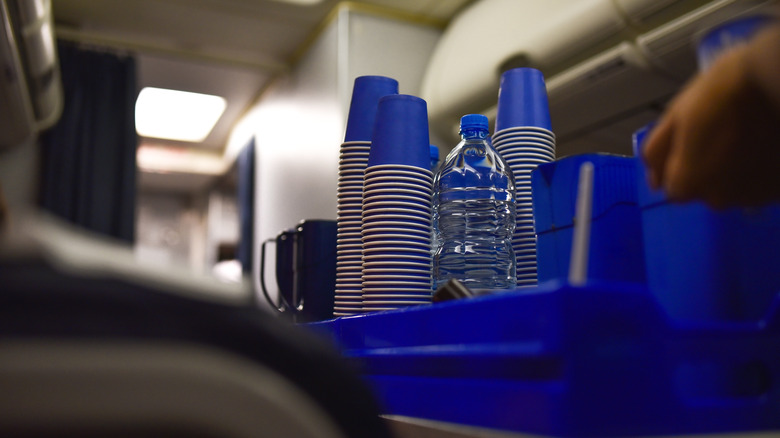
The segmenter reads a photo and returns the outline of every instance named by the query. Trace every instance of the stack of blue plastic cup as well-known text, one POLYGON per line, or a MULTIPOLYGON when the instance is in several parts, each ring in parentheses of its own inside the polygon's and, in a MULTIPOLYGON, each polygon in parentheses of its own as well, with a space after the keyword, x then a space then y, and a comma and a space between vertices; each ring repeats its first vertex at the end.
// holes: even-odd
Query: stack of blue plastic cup
POLYGON ((363 247, 362 300, 364 311, 384 311, 431 302, 431 251, 432 179, 426 102, 420 98, 406 95, 393 95, 381 98, 378 107, 368 164, 365 174, 362 203, 362 223, 361 234, 363 247))
POLYGON ((362 255, 361 224, 364 177, 371 147, 371 140, 379 99, 384 96, 398 93, 398 83, 393 79, 380 76, 362 76, 355 80, 346 131, 345 140, 340 149, 339 172, 337 202, 338 207, 337 228, 337 265, 336 286, 334 302, 334 316, 345 316, 362 313, 362 255))
POLYGON ((517 263, 517 286, 533 286, 537 284, 536 245, 532 203, 531 173, 538 165, 555 160, 555 137, 551 129, 549 108, 544 78, 540 71, 530 68, 519 68, 507 71, 502 75, 499 92, 495 131, 492 139, 495 149, 499 152, 513 172, 516 186, 516 202, 517 222, 512 241, 517 263))

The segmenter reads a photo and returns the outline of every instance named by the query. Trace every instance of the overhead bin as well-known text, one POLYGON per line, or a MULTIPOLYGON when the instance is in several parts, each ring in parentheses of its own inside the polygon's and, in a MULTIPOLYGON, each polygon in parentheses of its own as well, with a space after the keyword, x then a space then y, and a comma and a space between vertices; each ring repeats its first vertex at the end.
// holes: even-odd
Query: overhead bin
POLYGON ((52 126, 61 115, 63 95, 52 24, 50 0, 41 0, 29 1, 14 0, 0 3, 0 65, 4 74, 0 75, 0 125, 4 128, 0 134, 0 149, 16 145, 33 136, 38 132, 52 126))
POLYGON ((673 95, 680 83, 653 70, 648 62, 633 43, 624 42, 548 80, 548 88, 551 117, 556 135, 560 137, 576 136, 579 131, 585 131, 598 127, 600 123, 612 123, 611 119, 617 115, 636 112, 641 108, 651 104, 660 97, 673 95))
POLYGON ((716 0, 687 14, 670 21, 637 38, 637 46, 648 59, 667 73, 681 79, 687 79, 696 68, 696 60, 694 48, 704 30, 711 28, 727 20, 732 20, 764 9, 777 1, 716 0))
POLYGON ((442 37, 431 59, 422 84, 422 97, 428 101, 431 128, 438 135, 454 141, 458 117, 467 113, 494 114, 500 74, 509 67, 530 66, 542 70, 547 80, 553 126, 560 143, 609 126, 646 111, 656 112, 695 71, 695 43, 698 33, 720 22, 779 3, 775 0, 683 0, 544 0, 519 2, 511 0, 481 0, 455 18, 442 37))

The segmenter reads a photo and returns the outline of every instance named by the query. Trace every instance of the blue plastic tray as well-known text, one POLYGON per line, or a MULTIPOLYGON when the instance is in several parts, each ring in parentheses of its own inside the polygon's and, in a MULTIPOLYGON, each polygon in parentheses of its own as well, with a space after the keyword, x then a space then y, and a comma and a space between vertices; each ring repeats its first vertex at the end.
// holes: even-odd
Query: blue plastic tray
POLYGON ((534 224, 537 235, 537 269, 539 282, 567 277, 569 268, 578 188, 579 168, 586 161, 594 164, 593 198, 590 229, 590 245, 587 277, 598 280, 645 283, 645 268, 640 211, 637 205, 636 174, 635 158, 605 154, 583 154, 568 157, 549 163, 540 165, 532 174, 534 224))
POLYGON ((780 325, 777 314, 777 299, 761 323, 684 323, 671 321, 642 285, 607 283, 577 287, 550 281, 529 292, 519 291, 387 312, 348 317, 308 325, 332 339, 345 356, 359 366, 387 413, 527 433, 561 436, 615 436, 708 433, 780 429, 780 325))

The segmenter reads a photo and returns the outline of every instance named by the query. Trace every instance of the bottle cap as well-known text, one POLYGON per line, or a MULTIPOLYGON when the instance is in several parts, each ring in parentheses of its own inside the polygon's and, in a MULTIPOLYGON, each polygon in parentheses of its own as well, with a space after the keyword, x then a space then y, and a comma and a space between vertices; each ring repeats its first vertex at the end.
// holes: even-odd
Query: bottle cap
POLYGON ((460 134, 467 130, 475 130, 475 129, 488 131, 488 118, 481 114, 469 114, 462 116, 460 124, 460 134))

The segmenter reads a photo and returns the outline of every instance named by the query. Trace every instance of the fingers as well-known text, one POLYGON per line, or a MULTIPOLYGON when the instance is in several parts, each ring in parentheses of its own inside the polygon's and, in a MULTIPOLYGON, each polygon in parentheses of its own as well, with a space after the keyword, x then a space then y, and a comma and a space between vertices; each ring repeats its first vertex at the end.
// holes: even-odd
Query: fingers
POLYGON ((717 168, 722 167, 725 156, 719 150, 716 133, 727 127, 723 120, 730 118, 731 91, 734 87, 735 72, 717 70, 714 65, 712 71, 695 76, 670 104, 655 131, 649 138, 644 151, 644 157, 649 169, 650 183, 653 188, 663 188, 668 198, 674 201, 686 201, 696 197, 701 197, 718 176, 717 168))
POLYGON ((645 141, 645 145, 642 149, 642 157, 647 169, 648 182, 651 188, 658 189, 664 183, 665 167, 668 156, 672 148, 673 128, 674 122, 672 117, 666 116, 661 121, 652 131, 649 136, 645 141))
MULTIPOLYGON (((647 167, 648 181, 653 189, 663 188, 671 201, 700 199, 717 208, 739 205, 748 206, 780 200, 780 98, 777 76, 777 69, 768 66, 777 66, 761 57, 770 57, 780 63, 780 55, 766 53, 754 59, 746 46, 739 46, 724 54, 705 72, 695 77, 670 104, 655 129, 648 136, 642 151, 642 158, 647 167)), ((775 40, 780 42, 780 29, 775 40)))
POLYGON ((658 183, 664 190, 668 198, 673 201, 685 201, 689 199, 691 190, 689 178, 690 174, 690 169, 688 169, 688 164, 687 157, 683 148, 678 147, 671 148, 663 167, 663 179, 658 183))

